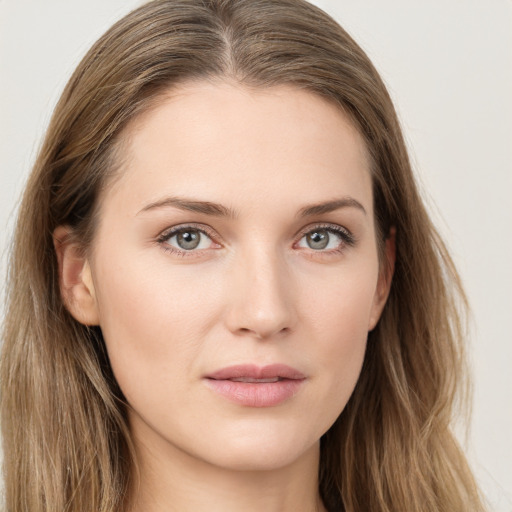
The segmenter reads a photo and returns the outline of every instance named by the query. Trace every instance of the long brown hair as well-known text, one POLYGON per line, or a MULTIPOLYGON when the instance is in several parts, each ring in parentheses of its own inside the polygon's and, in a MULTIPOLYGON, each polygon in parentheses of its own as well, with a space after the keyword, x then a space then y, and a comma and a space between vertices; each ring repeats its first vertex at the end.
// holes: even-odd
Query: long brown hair
POLYGON ((70 225, 86 250, 93 239, 98 196, 117 169, 124 127, 135 117, 157 104, 163 93, 183 81, 222 77, 257 88, 288 84, 327 98, 347 114, 364 138, 371 157, 376 222, 381 240, 396 227, 396 265, 390 295, 379 324, 370 334, 362 373, 348 405, 321 441, 319 487, 326 506, 334 511, 369 512, 462 512, 483 510, 474 480, 449 427, 464 373, 464 297, 455 268, 419 197, 396 114, 383 82, 365 54, 343 29, 324 12, 302 0, 155 0, 141 7, 115 24, 91 49, 73 74, 56 108, 20 206, 10 267, 1 369, 1 421, 3 438, 6 510, 10 512, 81 511, 120 512, 134 466, 125 404, 111 371, 99 328, 90 328, 77 323, 66 310, 60 297, 57 264, 51 233, 60 225, 70 225))

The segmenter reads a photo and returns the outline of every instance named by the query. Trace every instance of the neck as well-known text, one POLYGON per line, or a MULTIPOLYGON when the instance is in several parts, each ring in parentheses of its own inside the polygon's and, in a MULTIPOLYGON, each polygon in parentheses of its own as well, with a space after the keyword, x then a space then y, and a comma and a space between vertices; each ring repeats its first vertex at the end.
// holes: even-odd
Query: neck
POLYGON ((264 510, 268 512, 325 512, 318 490, 319 444, 314 445, 292 463, 283 467, 261 470, 240 470, 220 467, 187 454, 175 446, 155 447, 146 442, 142 443, 135 439, 137 462, 137 468, 130 494, 128 512, 225 512, 254 512, 264 510))

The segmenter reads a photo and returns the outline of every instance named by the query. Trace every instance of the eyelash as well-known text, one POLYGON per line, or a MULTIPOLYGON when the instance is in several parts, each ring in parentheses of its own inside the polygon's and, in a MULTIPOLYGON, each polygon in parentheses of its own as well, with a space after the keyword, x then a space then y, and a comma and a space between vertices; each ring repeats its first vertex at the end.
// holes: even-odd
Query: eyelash
POLYGON ((320 250, 316 251, 310 248, 313 253, 323 255, 333 255, 341 253, 349 247, 353 247, 356 242, 354 235, 348 230, 342 226, 331 224, 316 224, 318 225, 309 226, 300 232, 298 242, 307 235, 316 231, 326 231, 331 234, 334 234, 340 237, 341 241, 336 249, 326 250, 320 250))
MULTIPOLYGON (((180 257, 192 257, 200 255, 203 250, 181 250, 168 244, 168 240, 181 232, 191 230, 199 232, 206 236, 215 243, 216 234, 213 230, 204 225, 188 224, 173 227, 163 232, 157 237, 156 241, 164 251, 172 253, 180 257)), ((353 247, 356 243, 356 239, 350 231, 343 227, 331 224, 318 224, 310 226, 300 232, 294 246, 307 235, 316 231, 326 231, 331 234, 335 234, 341 238, 341 242, 336 249, 326 250, 319 250, 309 249, 314 253, 321 255, 330 255, 342 253, 348 247, 353 247)))
POLYGON ((168 240, 179 233, 189 230, 197 231, 205 235, 213 241, 214 241, 216 235, 214 231, 204 225, 188 224, 184 224, 166 230, 159 235, 156 241, 161 247, 165 251, 181 257, 193 257, 199 255, 203 250, 181 250, 168 244, 168 240))

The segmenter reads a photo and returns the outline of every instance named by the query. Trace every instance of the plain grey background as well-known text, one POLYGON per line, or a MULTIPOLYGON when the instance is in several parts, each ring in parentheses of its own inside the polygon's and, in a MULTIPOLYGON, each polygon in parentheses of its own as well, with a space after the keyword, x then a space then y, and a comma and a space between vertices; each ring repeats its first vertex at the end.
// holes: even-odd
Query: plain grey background
MULTIPOLYGON (((512 512, 512 337, 509 323, 512 315, 512 0, 385 0, 315 0, 317 4, 336 18, 369 54, 387 84, 400 116, 415 168, 434 219, 446 239, 461 273, 473 308, 474 318, 470 344, 475 386, 472 428, 465 447, 478 478, 496 512, 512 512)), ((143 2, 136 0, 0 0, 0 244, 4 253, 12 227, 18 199, 55 103, 70 74, 89 47, 114 21, 143 2)), ((5 254, 1 261, 2 278, 6 267, 5 254)))

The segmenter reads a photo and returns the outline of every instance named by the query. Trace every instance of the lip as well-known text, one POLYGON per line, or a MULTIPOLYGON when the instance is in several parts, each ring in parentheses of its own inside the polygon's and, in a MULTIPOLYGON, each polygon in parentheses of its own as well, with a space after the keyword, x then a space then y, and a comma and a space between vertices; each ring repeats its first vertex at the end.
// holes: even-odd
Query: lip
POLYGON ((204 379, 206 385, 215 392, 232 402, 248 407, 269 407, 276 406, 288 400, 298 393, 306 378, 303 373, 287 365, 281 364, 274 364, 262 367, 253 364, 229 366, 206 375, 204 379))

